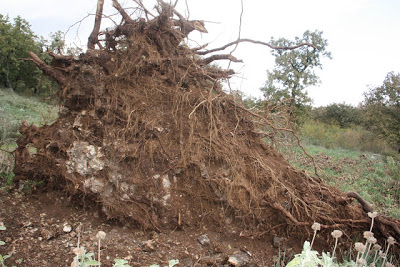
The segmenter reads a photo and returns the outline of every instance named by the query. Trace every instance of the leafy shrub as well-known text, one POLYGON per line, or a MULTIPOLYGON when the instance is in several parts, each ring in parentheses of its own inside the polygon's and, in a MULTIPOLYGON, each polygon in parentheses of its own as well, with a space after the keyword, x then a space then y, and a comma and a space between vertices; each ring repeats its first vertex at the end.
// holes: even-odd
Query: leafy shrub
POLYGON ((327 124, 336 125, 342 128, 350 127, 354 125, 359 125, 362 120, 361 115, 361 111, 357 108, 350 105, 344 104, 338 104, 334 103, 325 107, 314 108, 312 112, 314 119, 327 124))

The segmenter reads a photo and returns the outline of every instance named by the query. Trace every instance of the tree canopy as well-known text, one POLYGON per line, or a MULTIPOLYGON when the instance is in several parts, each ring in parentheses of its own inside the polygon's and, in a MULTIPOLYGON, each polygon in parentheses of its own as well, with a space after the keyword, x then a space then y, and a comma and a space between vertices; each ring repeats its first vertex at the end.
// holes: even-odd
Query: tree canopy
POLYGON ((397 146, 398 149, 400 146, 400 73, 389 72, 384 80, 382 85, 375 88, 372 88, 364 94, 363 108, 364 110, 364 122, 366 127, 397 146))
POLYGON ((36 41, 37 37, 31 29, 31 25, 24 19, 19 16, 13 19, 11 23, 8 16, 4 16, 0 14, 0 84, 6 87, 12 88, 15 90, 28 87, 35 87, 37 81, 37 77, 40 73, 39 69, 29 62, 23 60, 24 58, 28 58, 29 51, 39 52, 39 47, 36 41))
POLYGON ((328 124, 340 126, 341 128, 345 128, 350 127, 354 125, 359 125, 361 122, 361 114, 360 110, 356 107, 343 103, 337 104, 336 102, 325 107, 320 107, 313 109, 314 119, 321 121, 328 124))
POLYGON ((293 109, 299 109, 311 103, 311 100, 304 89, 308 86, 318 84, 320 80, 314 70, 316 68, 322 68, 321 57, 331 58, 331 53, 326 50, 328 44, 327 40, 322 37, 323 32, 317 30, 313 32, 309 31, 305 31, 302 37, 297 37, 293 40, 289 40, 285 38, 276 39, 272 38, 270 44, 277 46, 292 46, 299 43, 310 43, 314 46, 303 46, 295 50, 271 50, 272 55, 275 56, 275 68, 271 71, 267 71, 268 78, 264 87, 260 89, 263 92, 267 102, 282 102, 286 100, 291 105, 293 109))
MULTIPOLYGON (((48 78, 42 75, 42 71, 33 64, 29 58, 29 52, 33 52, 38 55, 41 59, 47 63, 51 63, 51 58, 47 52, 49 50, 57 54, 61 54, 65 44, 63 34, 60 30, 55 33, 49 33, 50 41, 42 36, 40 37, 36 36, 32 30, 29 22, 19 16, 15 18, 11 21, 9 17, 0 14, 0 87, 12 88, 15 92, 22 93, 48 95, 53 95, 57 85, 48 78)), ((67 53, 74 53, 77 52, 68 48, 67 53)))

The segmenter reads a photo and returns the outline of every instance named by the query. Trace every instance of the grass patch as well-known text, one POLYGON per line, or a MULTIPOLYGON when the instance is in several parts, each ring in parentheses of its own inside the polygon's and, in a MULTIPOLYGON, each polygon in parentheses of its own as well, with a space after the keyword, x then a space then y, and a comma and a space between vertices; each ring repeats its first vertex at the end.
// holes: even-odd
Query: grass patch
MULTIPOLYGON (((58 118, 58 106, 49 104, 40 100, 39 98, 22 96, 14 93, 12 90, 8 89, 0 88, 0 186, 4 189, 12 187, 14 175, 12 171, 14 166, 14 156, 12 152, 17 146, 15 142, 19 135, 19 127, 24 119, 28 124, 32 124, 39 126, 52 123, 58 118)), ((29 184, 27 188, 31 187, 29 184)))
POLYGON ((29 124, 33 124, 37 126, 53 123, 58 116, 58 106, 48 104, 35 97, 28 97, 17 95, 9 89, 0 88, 0 142, 10 138, 13 139, 17 138, 19 135, 18 129, 24 119, 29 124))
MULTIPOLYGON (((400 219, 400 162, 392 157, 387 157, 372 153, 340 148, 329 148, 312 144, 304 144, 308 153, 315 157, 319 170, 320 175, 328 184, 338 187, 344 192, 349 192, 353 191, 358 193, 366 200, 372 204, 378 212, 400 219)), ((280 150, 285 156, 291 164, 298 168, 303 169, 313 175, 314 169, 311 159, 304 155, 300 148, 280 148, 280 150)))

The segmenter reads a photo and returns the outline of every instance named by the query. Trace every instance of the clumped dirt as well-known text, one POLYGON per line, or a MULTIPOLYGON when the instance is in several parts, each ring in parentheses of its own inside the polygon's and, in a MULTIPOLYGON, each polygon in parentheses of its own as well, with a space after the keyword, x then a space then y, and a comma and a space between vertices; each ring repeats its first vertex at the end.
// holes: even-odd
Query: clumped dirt
MULTIPOLYGON (((231 228, 244 238, 262 239, 273 236, 309 237, 312 223, 316 221, 321 223, 328 243, 331 229, 341 229, 348 233, 368 229, 369 220, 365 212, 370 207, 352 202, 352 197, 324 184, 318 177, 312 177, 290 166, 277 151, 263 142, 266 134, 260 132, 269 122, 268 118, 248 111, 221 88, 221 82, 235 73, 231 70, 223 70, 209 65, 217 60, 226 59, 239 61, 230 54, 216 54, 203 48, 189 48, 184 41, 189 32, 195 30, 206 32, 203 22, 186 20, 170 5, 160 1, 156 9, 159 15, 149 19, 147 10, 139 7, 146 16, 130 18, 115 0, 114 5, 124 19, 116 28, 96 33, 96 25, 89 41, 90 50, 78 57, 51 54, 54 58, 50 67, 31 53, 32 60, 48 75, 55 79, 60 85, 61 112, 56 123, 38 128, 22 123, 15 158, 16 182, 23 183, 25 179, 44 182, 46 190, 62 190, 66 195, 63 201, 83 205, 96 203, 101 217, 146 231, 156 231, 164 244, 187 229, 199 229, 186 242, 194 247, 196 236, 205 229, 228 233, 231 228)), ((399 235, 397 223, 390 220, 391 224, 377 223, 381 236, 399 235)), ((127 236, 134 239, 139 233, 126 231, 127 236)), ((219 235, 209 233, 214 240, 219 235)), ((100 24, 101 13, 95 21, 100 24)), ((174 240, 169 246, 174 247, 174 240)))
MULTIPOLYGON (((0 190, 0 209, 3 215, 0 219, 8 229, 1 232, 0 240, 5 241, 6 245, 0 247, 0 255, 12 255, 6 262, 7 266, 70 266, 75 255, 72 250, 78 245, 78 227, 80 227, 80 245, 97 254, 98 245, 95 237, 98 231, 104 231, 107 235, 101 246, 101 261, 103 266, 111 266, 115 258, 126 259, 131 266, 148 266, 152 264, 168 265, 169 260, 177 259, 181 262, 178 266, 218 266, 227 265, 229 257, 242 254, 249 255, 247 264, 255 266, 271 266, 278 252, 278 248, 273 246, 272 235, 261 238, 246 237, 243 231, 233 225, 223 228, 202 226, 162 232, 154 231, 143 231, 137 228, 129 227, 115 221, 111 221, 99 215, 98 206, 92 204, 84 207, 71 203, 67 195, 58 191, 24 193, 14 190, 8 192, 0 190), (200 244, 198 239, 204 235, 211 239, 209 243, 200 244), (64 226, 71 226, 71 231, 64 232, 64 226)), ((293 256, 294 250, 286 245, 287 239, 279 243, 280 248, 293 256)))

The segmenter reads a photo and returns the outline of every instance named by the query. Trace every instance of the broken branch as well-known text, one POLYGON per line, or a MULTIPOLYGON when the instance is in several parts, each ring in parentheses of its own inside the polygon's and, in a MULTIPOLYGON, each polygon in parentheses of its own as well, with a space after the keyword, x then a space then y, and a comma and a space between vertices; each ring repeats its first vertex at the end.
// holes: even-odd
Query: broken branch
POLYGON ((35 54, 33 52, 29 52, 29 55, 34 63, 46 74, 50 76, 55 80, 64 86, 68 83, 67 82, 64 76, 61 72, 56 70, 49 66, 44 62, 35 54))
POLYGON ((124 20, 128 23, 132 22, 132 19, 130 17, 125 11, 122 7, 117 0, 112 0, 113 4, 113 7, 120 13, 124 20))
POLYGON ((213 55, 207 58, 205 58, 200 61, 199 62, 200 65, 207 65, 216 60, 229 60, 233 62, 243 62, 243 60, 238 59, 230 54, 222 54, 220 55, 213 55))
POLYGON ((95 18, 95 22, 93 30, 88 39, 88 49, 95 49, 95 44, 98 43, 98 36, 100 29, 101 22, 103 10, 104 0, 98 0, 97 5, 96 15, 95 18))

